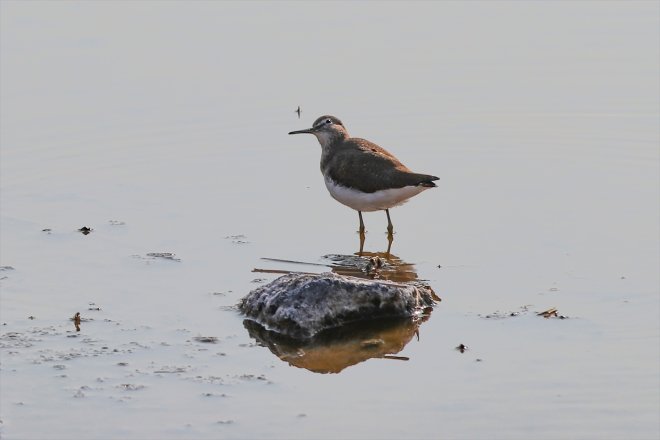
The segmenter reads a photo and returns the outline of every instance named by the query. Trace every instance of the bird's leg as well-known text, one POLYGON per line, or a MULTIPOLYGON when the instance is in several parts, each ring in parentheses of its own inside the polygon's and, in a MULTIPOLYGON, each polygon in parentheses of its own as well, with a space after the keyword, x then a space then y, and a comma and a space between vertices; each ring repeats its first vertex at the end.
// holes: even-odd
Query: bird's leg
POLYGON ((388 235, 387 233, 388 242, 387 255, 389 259, 390 253, 390 252, 393 240, 393 227, 389 213, 389 209, 385 209, 388 221, 388 228, 387 226, 388 235))
POLYGON ((360 224, 359 230, 360 246, 359 255, 361 255, 362 254, 365 240, 365 228, 363 220, 361 211, 358 211, 360 224))
POLYGON ((361 211, 358 211, 359 217, 360 226, 359 227, 359 231, 358 231, 360 235, 364 235, 365 231, 365 228, 361 211))
POLYGON ((358 256, 362 256, 363 252, 364 245, 365 241, 365 234, 363 233, 359 235, 360 242, 358 256))
POLYGON ((387 232, 388 230, 388 238, 393 237, 393 224, 392 224, 390 216, 389 211, 388 209, 385 209, 388 221, 387 232))

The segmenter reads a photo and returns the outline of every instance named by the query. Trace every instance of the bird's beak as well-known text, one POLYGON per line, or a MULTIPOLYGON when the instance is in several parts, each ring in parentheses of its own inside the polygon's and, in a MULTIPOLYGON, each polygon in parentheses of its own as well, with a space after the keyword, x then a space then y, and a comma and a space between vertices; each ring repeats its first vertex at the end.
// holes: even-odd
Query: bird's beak
POLYGON ((314 133, 314 128, 310 128, 308 129, 293 131, 288 133, 289 135, 296 134, 301 134, 305 133, 312 134, 314 133))

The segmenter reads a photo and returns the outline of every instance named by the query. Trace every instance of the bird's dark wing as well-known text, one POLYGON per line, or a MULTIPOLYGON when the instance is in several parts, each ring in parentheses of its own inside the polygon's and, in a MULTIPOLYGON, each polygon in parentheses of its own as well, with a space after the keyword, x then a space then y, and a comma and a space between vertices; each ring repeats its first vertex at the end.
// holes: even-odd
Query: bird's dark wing
POLYGON ((355 138, 350 138, 334 151, 332 156, 325 166, 325 174, 337 183, 354 188, 367 193, 372 193, 379 190, 409 186, 421 186, 432 187, 437 186, 433 183, 438 177, 430 175, 415 173, 410 170, 393 155, 386 150, 373 143, 363 139, 355 138))

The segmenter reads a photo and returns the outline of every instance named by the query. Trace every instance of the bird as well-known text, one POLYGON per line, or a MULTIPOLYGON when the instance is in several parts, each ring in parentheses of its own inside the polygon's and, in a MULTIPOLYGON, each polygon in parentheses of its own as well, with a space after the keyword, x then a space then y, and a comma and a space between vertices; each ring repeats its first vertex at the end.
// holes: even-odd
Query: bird
POLYGON ((388 238, 392 238, 394 229, 388 209, 401 205, 414 196, 426 190, 438 186, 433 182, 440 179, 435 176, 413 172, 388 151, 374 143, 364 139, 351 137, 342 121, 335 116, 325 115, 316 119, 311 128, 289 132, 289 135, 298 134, 314 134, 322 148, 320 167, 328 191, 335 200, 357 211, 359 216, 359 236, 364 237, 365 229, 362 213, 384 210, 387 216, 388 224, 387 228, 388 238))

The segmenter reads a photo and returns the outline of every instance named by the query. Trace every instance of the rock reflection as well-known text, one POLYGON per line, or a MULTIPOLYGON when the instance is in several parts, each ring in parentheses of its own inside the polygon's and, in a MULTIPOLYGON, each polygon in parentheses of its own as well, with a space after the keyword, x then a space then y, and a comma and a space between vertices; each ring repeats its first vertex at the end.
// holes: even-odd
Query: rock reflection
POLYGON ((428 307, 420 317, 391 319, 357 323, 321 332, 312 339, 303 341, 289 338, 268 330, 251 320, 244 320, 244 325, 251 337, 282 360, 293 366, 317 373, 338 373, 346 368, 373 358, 380 358, 394 360, 409 360, 403 356, 396 356, 416 335, 419 340, 419 326, 430 317, 432 309, 428 307))

